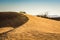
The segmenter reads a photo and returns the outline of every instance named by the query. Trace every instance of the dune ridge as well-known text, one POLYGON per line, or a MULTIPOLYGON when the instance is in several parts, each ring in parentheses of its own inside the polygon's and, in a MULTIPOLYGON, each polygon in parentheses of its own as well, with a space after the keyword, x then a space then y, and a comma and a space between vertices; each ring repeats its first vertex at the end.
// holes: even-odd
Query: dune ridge
POLYGON ((24 29, 24 31, 27 30, 25 31, 30 30, 35 30, 43 32, 56 33, 60 33, 60 22, 58 21, 48 19, 44 18, 36 17, 37 16, 25 15, 29 18, 28 22, 23 25, 22 25, 20 29, 18 28, 17 27, 17 31, 18 29, 23 31, 24 29))

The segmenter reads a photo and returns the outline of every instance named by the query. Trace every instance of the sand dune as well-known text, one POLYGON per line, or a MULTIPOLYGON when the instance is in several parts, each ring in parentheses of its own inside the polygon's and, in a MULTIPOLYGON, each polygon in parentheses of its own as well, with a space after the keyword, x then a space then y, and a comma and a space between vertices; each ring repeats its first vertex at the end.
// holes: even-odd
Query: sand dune
POLYGON ((53 20, 39 17, 34 16, 26 14, 23 15, 26 15, 29 19, 26 23, 19 27, 14 29, 14 30, 7 33, 1 34, 0 39, 2 40, 60 40, 60 22, 58 21, 53 20), (3 39, 3 38, 4 38, 5 39, 3 39))
POLYGON ((26 15, 29 19, 29 21, 23 25, 21 26, 19 27, 21 28, 17 28, 17 30, 22 31, 27 31, 34 30, 43 32, 54 33, 60 33, 60 22, 58 21, 53 20, 44 18, 36 17, 37 16, 26 15))

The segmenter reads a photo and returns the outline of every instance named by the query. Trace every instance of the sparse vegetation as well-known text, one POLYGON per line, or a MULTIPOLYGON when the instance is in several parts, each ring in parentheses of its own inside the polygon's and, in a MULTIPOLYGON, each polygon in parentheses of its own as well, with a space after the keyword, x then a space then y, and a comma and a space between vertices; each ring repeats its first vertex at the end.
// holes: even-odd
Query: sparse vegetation
POLYGON ((25 13, 27 12, 21 11, 18 13, 27 14, 25 13))
POLYGON ((51 18, 46 15, 48 15, 48 11, 47 13, 46 11, 44 15, 37 15, 37 17, 41 17, 54 20, 60 21, 60 17, 51 17, 51 18))
POLYGON ((45 14, 43 15, 37 15, 37 17, 40 17, 49 18, 47 17, 48 13, 49 12, 45 12, 45 14))

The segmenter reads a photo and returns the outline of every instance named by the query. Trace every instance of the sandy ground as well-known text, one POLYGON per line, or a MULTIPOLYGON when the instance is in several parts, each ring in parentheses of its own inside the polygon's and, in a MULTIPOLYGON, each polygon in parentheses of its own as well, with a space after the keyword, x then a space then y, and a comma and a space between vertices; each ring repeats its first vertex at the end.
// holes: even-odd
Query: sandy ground
POLYGON ((16 32, 23 31, 21 32, 25 31, 29 31, 34 30, 42 32, 51 33, 60 33, 60 22, 58 21, 53 20, 44 18, 37 17, 35 16, 27 15, 29 19, 29 21, 18 28, 16 28, 16 32))
POLYGON ((14 28, 10 28, 14 30, 12 31, 11 31, 7 33, 1 34, 0 36, 0 40, 60 40, 60 21, 57 21, 49 19, 39 17, 28 15, 26 15, 29 19, 26 23, 21 26, 18 26, 20 27, 13 29, 14 28))

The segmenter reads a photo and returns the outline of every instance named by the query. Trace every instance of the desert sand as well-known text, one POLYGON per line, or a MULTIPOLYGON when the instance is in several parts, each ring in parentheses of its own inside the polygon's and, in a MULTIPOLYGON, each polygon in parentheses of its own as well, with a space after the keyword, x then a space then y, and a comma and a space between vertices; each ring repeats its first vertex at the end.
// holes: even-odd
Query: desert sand
POLYGON ((1 34, 0 36, 0 40, 60 40, 60 21, 53 20, 39 17, 34 16, 26 14, 23 15, 26 15, 29 19, 26 23, 22 25, 17 28, 14 29, 12 28, 11 27, 12 31, 5 33, 1 34))

